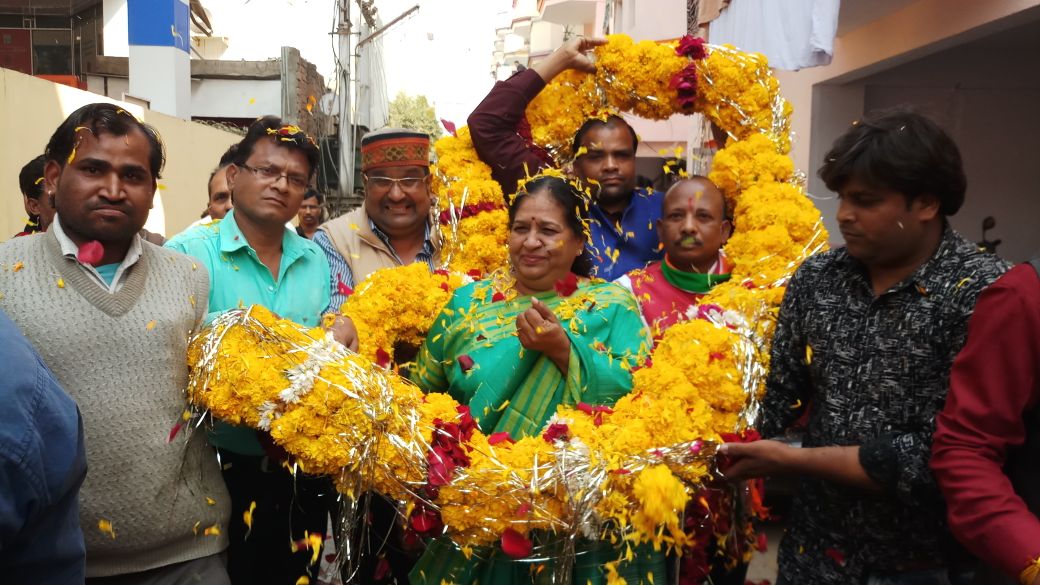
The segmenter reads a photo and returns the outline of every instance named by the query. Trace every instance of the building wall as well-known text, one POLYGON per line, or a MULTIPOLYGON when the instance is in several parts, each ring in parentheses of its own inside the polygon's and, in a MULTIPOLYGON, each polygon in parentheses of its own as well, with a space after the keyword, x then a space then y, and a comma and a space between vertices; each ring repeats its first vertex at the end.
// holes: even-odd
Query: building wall
POLYGON ((687 33, 687 0, 624 0, 616 13, 614 22, 615 32, 627 34, 636 41, 645 40, 666 40, 679 38, 687 33))
MULTIPOLYGON (((776 71, 783 94, 794 106, 792 125, 795 137, 792 153, 796 168, 806 171, 810 178, 809 191, 822 212, 834 244, 842 243, 834 221, 837 203, 815 175, 827 150, 836 137, 865 112, 868 81, 871 76, 1035 19, 1040 11, 1040 0, 918 0, 839 35, 835 40, 833 61, 829 66, 804 69, 798 72, 776 71)), ((963 222, 972 223, 976 220, 966 208, 963 222)), ((875 104, 884 101, 879 94, 875 94, 875 104)))
POLYGON ((281 80, 272 80, 224 79, 193 79, 191 85, 191 113, 193 117, 242 118, 254 118, 266 115, 281 115, 281 80))
MULTIPOLYGON (((953 226, 972 240, 981 240, 981 222, 987 216, 994 216, 998 226, 988 234, 989 239, 1002 238, 998 253, 1009 260, 1023 261, 1040 250, 1040 231, 1036 226, 1036 218, 1040 217, 1040 185, 1035 178, 1035 169, 1040 157, 1040 145, 1035 138, 1040 132, 1040 117, 1035 108, 1040 101, 1040 78, 1021 72, 1040 72, 1035 62, 1036 45, 1022 51, 998 45, 988 49, 971 44, 952 49, 865 79, 864 110, 869 111, 910 104, 941 124, 959 145, 968 179, 968 190, 964 207, 950 220, 953 226)), ((1039 24, 1023 32, 1030 34, 1040 33, 1039 24)))
POLYGON ((6 69, 0 69, 0 124, 11 138, 0 144, 0 176, 5 178, 4 194, 0 207, 0 240, 21 230, 24 224, 25 215, 17 185, 17 175, 23 165, 42 151, 55 128, 79 106, 99 101, 117 103, 155 127, 163 138, 167 153, 167 161, 149 220, 148 229, 169 235, 177 233, 199 217, 206 205, 208 176, 222 153, 241 137, 217 129, 149 111, 88 92, 52 83, 6 69))

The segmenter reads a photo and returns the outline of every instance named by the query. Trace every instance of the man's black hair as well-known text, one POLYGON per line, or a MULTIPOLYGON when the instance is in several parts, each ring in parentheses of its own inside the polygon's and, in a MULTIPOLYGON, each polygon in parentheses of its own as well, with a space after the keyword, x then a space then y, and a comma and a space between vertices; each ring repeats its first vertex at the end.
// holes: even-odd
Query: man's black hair
POLYGON ((216 174, 220 171, 233 163, 235 154, 238 147, 238 143, 231 145, 222 155, 219 160, 218 165, 211 173, 207 182, 207 186, 211 183, 216 174))
POLYGON ((319 151, 314 141, 297 127, 285 124, 278 116, 266 116, 259 118, 250 125, 246 135, 235 148, 235 152, 231 156, 231 162, 239 166, 246 164, 254 149, 257 142, 264 138, 273 138, 278 146, 301 151, 306 157, 310 167, 309 176, 313 176, 317 169, 320 157, 319 151))
POLYGON ((103 132, 118 136, 125 136, 135 128, 141 131, 148 141, 150 148, 148 157, 151 174, 154 180, 161 178, 160 174, 165 162, 165 150, 158 133, 153 127, 140 121, 133 115, 116 105, 105 103, 92 103, 81 107, 75 111, 59 126, 51 137, 45 149, 44 155, 47 161, 53 160, 63 167, 67 164, 80 139, 76 129, 82 132, 84 128, 93 133, 95 137, 103 132))
POLYGON ((939 211, 943 216, 953 216, 965 201, 966 179, 959 150, 949 135, 930 119, 906 109, 893 109, 872 114, 856 124, 837 139, 826 156, 818 174, 831 191, 838 192, 851 179, 859 180, 874 188, 887 189, 905 195, 908 205, 917 197, 930 194, 937 198, 940 204, 939 211))
POLYGON ((46 160, 44 155, 39 155, 23 166, 19 174, 19 185, 21 193, 25 196, 32 199, 38 200, 43 193, 44 186, 42 182, 46 160))
POLYGON ((223 153, 219 160, 218 169, 225 167, 233 163, 239 145, 240 144, 236 143, 229 146, 227 150, 223 153))
POLYGON ((305 200, 311 198, 316 198, 319 206, 323 204, 325 199, 324 195, 319 191, 313 188, 309 188, 306 192, 303 198, 305 200))
POLYGON ((578 276, 587 277, 592 275, 594 265, 591 253, 587 244, 586 226, 588 221, 588 201, 577 187, 565 180, 554 176, 542 176, 527 182, 521 187, 511 201, 508 208, 508 220, 510 229, 514 222, 517 211, 522 200, 530 195, 545 191, 562 207, 567 225, 578 237, 586 242, 581 255, 576 258, 572 264, 571 271, 578 276))
POLYGON ((577 153, 581 146, 582 140, 587 132, 594 128, 605 127, 617 127, 622 126, 629 131, 632 139, 632 152, 635 153, 638 146, 638 137, 634 129, 621 117, 615 115, 609 115, 606 120, 595 118, 587 119, 577 131, 574 136, 572 144, 572 152, 577 153))

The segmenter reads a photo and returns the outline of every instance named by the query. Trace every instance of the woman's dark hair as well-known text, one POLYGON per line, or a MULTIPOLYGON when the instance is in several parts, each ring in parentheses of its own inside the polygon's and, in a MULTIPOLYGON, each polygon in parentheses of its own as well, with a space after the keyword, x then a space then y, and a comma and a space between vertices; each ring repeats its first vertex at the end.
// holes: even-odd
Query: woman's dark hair
POLYGON ((256 144, 261 139, 270 137, 276 140, 277 145, 302 152, 306 157, 310 167, 309 176, 313 176, 317 169, 320 157, 318 148, 312 139, 297 127, 285 124, 278 116, 264 116, 253 122, 248 129, 246 136, 240 141, 231 157, 231 163, 240 166, 246 164, 253 152, 256 144))
POLYGON ((51 137, 43 154, 48 161, 54 160, 63 168, 69 161, 70 156, 78 144, 77 129, 87 128, 96 136, 103 132, 116 136, 126 136, 132 129, 137 128, 145 135, 150 147, 148 159, 151 173, 155 180, 161 178, 160 174, 165 162, 165 151, 160 137, 156 130, 149 125, 140 121, 133 115, 118 106, 107 103, 93 103, 81 107, 73 112, 57 129, 51 137))
POLYGON ((44 188, 42 180, 46 161, 44 155, 39 155, 23 166, 19 174, 19 185, 21 193, 28 198, 39 200, 44 188))
POLYGON ((622 118, 616 115, 610 115, 605 120, 598 118, 589 118, 581 125, 575 134, 572 143, 572 153, 577 153, 580 149, 582 140, 587 132, 593 128, 606 127, 624 127, 630 133, 632 140, 632 150, 634 154, 638 146, 638 136, 633 128, 622 118))
POLYGON ((930 119, 906 109, 894 109, 871 114, 856 124, 837 139, 826 156, 818 175, 831 191, 838 192, 851 179, 859 180, 875 188, 891 190, 902 194, 909 204, 918 197, 930 194, 938 199, 940 206, 939 211, 944 216, 953 216, 963 204, 966 190, 966 179, 959 150, 949 135, 930 119))
POLYGON ((512 228, 518 208, 523 200, 530 196, 544 192, 549 194, 561 208, 568 227, 580 238, 586 242, 581 254, 573 262, 571 271, 578 276, 587 277, 592 276, 593 266, 592 255, 589 248, 587 228, 588 216, 588 200, 577 187, 561 178, 553 176, 541 176, 525 183, 512 199, 508 209, 509 228, 512 228))

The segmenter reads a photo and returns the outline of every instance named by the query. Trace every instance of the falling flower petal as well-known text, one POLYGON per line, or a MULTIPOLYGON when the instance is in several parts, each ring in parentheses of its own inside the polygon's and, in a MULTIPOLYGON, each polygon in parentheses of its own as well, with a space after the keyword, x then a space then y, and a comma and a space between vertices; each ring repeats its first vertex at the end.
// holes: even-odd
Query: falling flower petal
POLYGON ((221 533, 220 526, 215 524, 206 528, 203 532, 204 536, 219 536, 221 533))
POLYGON ((346 296, 350 296, 354 291, 342 281, 338 275, 337 277, 337 290, 340 295, 346 296))
POLYGON ((501 549, 510 557, 516 559, 524 558, 530 555, 532 550, 532 543, 528 538, 519 532, 512 528, 507 528, 503 533, 501 539, 501 549))
POLYGON ((457 130, 456 125, 452 122, 442 118, 441 117, 440 121, 445 130, 453 136, 457 136, 457 130))
POLYGON ((383 348, 378 348, 376 352, 376 362, 380 367, 387 368, 390 366, 391 361, 391 357, 383 348))
POLYGON ((117 538, 113 525, 109 520, 103 519, 98 520, 98 529, 103 533, 109 536, 113 539, 117 538))
POLYGON ((251 501, 249 509, 243 512, 243 520, 247 527, 246 538, 250 534, 253 523, 253 514, 256 508, 256 501, 251 501))
POLYGON ((156 321, 154 320, 150 320, 146 325, 146 330, 151 330, 155 329, 156 325, 156 321))
POLYGON ((310 578, 305 575, 300 577, 296 581, 295 585, 309 585, 310 583, 310 578))
POLYGON ((57 280, 57 284, 58 288, 65 288, 65 282, 62 277, 61 279, 60 276, 57 280))
POLYGON ((832 547, 825 550, 825 554, 833 560, 838 565, 842 566, 846 565, 845 556, 841 551, 832 547))
POLYGON ((567 297, 573 294, 577 289, 577 283, 578 283, 576 275, 572 273, 568 273, 566 277, 554 283, 554 288, 560 296, 567 297))
POLYGON ((14 264, 12 268, 13 272, 17 272, 23 269, 24 267, 24 263, 20 261, 14 264))
POLYGON ((458 357, 457 361, 463 373, 467 372, 474 367, 474 360, 468 354, 463 354, 458 357))
POLYGON ((179 434, 180 430, 184 427, 184 422, 177 422, 171 429, 168 436, 167 443, 169 443, 173 441, 175 437, 179 434))

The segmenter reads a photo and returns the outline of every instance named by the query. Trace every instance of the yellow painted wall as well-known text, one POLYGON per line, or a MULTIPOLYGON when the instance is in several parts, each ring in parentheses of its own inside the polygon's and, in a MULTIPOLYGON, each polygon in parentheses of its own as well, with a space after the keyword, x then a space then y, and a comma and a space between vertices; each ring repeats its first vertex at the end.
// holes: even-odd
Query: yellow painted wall
POLYGON ((65 118, 80 106, 95 102, 117 103, 157 129, 165 144, 167 157, 155 202, 146 228, 171 237, 199 218, 207 203, 207 182, 209 175, 228 146, 240 140, 240 136, 210 127, 155 112, 88 92, 56 84, 0 67, 0 194, 0 242, 21 230, 26 219, 17 182, 18 173, 24 164, 42 152, 52 133, 65 118))

